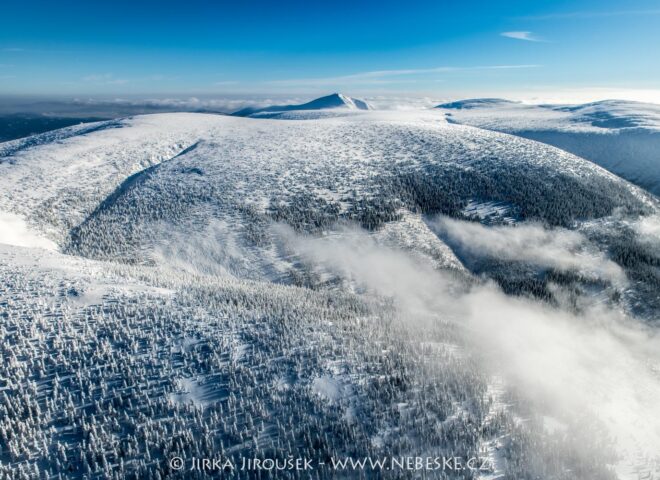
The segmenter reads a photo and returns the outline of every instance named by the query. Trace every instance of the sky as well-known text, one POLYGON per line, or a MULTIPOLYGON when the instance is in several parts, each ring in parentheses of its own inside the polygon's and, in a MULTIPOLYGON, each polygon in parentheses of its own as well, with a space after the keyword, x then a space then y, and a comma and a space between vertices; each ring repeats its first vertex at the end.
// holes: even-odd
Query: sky
POLYGON ((355 95, 429 95, 443 99, 495 95, 533 101, 597 97, 660 101, 660 1, 565 0, 502 0, 318 1, 260 1, 189 0, 185 2, 141 0, 90 1, 8 0, 0 8, 0 95, 110 95, 312 95, 339 91, 355 95))

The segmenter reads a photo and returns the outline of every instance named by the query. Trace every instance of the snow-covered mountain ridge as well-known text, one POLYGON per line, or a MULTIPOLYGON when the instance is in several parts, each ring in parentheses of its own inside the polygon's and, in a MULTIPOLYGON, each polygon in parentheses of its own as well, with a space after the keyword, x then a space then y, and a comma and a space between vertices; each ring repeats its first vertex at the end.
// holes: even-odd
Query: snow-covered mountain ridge
POLYGON ((618 100, 608 100, 580 105, 530 105, 499 99, 471 99, 439 105, 437 108, 445 111, 449 121, 517 135, 550 144, 585 158, 646 189, 656 195, 660 194, 660 105, 618 100))
MULTIPOLYGON (((640 330, 622 326, 642 320, 651 329, 659 309, 656 240, 659 206, 655 197, 590 162, 553 147, 511 135, 446 122, 442 111, 363 111, 359 115, 287 116, 287 120, 187 113, 147 115, 62 130, 0 146, 0 227, 11 227, 17 236, 0 236, 1 304, 4 365, 0 366, 0 426, 4 432, 0 471, 8 477, 41 471, 76 478, 95 476, 190 478, 190 473, 168 469, 170 457, 236 455, 284 458, 304 453, 314 458, 392 454, 488 457, 489 471, 470 474, 475 478, 575 478, 613 478, 652 468, 658 437, 654 343, 640 330)), ((402 472, 380 472, 385 479, 402 472)))
POLYGON ((236 116, 273 115, 284 112, 295 111, 314 111, 334 109, 365 110, 370 110, 371 106, 363 100, 353 98, 340 93, 336 93, 319 98, 303 104, 295 105, 275 105, 264 107, 247 107, 232 114, 236 116))

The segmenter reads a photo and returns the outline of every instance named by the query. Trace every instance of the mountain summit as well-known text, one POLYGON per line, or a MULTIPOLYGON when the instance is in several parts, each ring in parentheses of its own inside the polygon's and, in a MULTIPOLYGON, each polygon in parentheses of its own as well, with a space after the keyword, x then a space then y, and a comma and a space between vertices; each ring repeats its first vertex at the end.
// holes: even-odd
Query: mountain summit
POLYGON ((233 113, 234 116, 249 116, 257 113, 294 111, 301 110, 319 110, 339 108, 346 108, 356 110, 368 110, 372 108, 367 102, 344 95, 340 93, 333 93, 333 94, 319 98, 303 104, 285 105, 275 105, 261 108, 257 107, 249 107, 233 113))

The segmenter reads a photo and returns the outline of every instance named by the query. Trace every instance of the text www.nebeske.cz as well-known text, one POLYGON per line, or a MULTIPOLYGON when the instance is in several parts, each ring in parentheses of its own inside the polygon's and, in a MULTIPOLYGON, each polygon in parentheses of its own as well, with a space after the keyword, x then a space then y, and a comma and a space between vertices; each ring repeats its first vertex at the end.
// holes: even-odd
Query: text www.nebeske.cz
POLYGON ((193 471, 261 471, 309 470, 329 468, 335 470, 409 470, 413 471, 426 470, 439 470, 452 471, 469 470, 488 471, 492 470, 492 464, 490 459, 486 457, 466 457, 400 456, 392 457, 384 456, 382 457, 361 457, 355 458, 349 457, 331 458, 325 461, 316 459, 291 457, 271 459, 251 458, 245 457, 237 459, 227 458, 205 458, 193 457, 186 461, 179 457, 175 457, 170 460, 170 466, 176 470, 186 469, 193 471))

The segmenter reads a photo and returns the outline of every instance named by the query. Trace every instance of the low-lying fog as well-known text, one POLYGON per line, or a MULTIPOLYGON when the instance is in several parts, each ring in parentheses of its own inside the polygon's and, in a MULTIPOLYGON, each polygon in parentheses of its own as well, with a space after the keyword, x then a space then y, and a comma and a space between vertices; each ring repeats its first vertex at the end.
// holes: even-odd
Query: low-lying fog
MULTIPOLYGON (((404 320, 412 327, 431 318, 454 321, 465 329, 465 349, 481 358, 494 377, 503 378, 507 388, 531 402, 540 414, 550 419, 555 428, 582 428, 601 434, 603 425, 624 459, 660 451, 660 337, 643 324, 601 303, 583 297, 579 312, 566 306, 553 306, 527 298, 507 296, 493 283, 479 282, 466 286, 448 273, 436 270, 404 251, 378 245, 368 233, 358 230, 344 230, 341 235, 318 238, 300 236, 284 228, 278 231, 301 257, 377 294, 394 298, 404 320)), ((472 254, 493 255, 512 261, 523 261, 578 271, 618 282, 625 282, 624 272, 600 252, 592 250, 580 234, 563 230, 547 230, 538 225, 488 228, 475 223, 439 218, 429 223, 431 227, 449 237, 457 246, 470 249, 472 254)), ((649 219, 639 226, 644 233, 654 232, 655 224, 649 219)))

